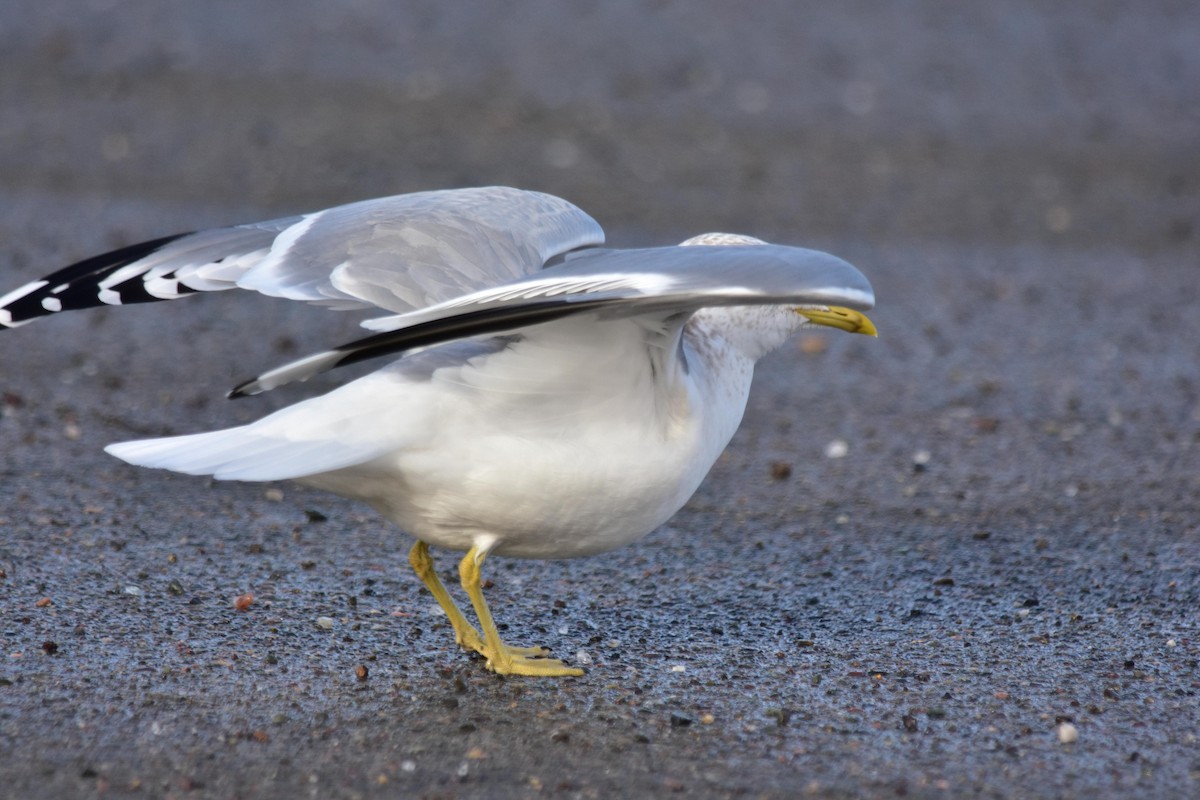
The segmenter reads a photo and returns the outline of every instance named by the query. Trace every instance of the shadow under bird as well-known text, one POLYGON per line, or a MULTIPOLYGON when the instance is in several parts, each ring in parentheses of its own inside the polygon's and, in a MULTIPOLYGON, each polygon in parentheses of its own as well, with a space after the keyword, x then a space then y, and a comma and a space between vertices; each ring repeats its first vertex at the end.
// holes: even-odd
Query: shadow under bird
POLYGON ((366 502, 416 538, 409 563, 447 614, 459 644, 484 656, 488 668, 500 674, 567 676, 583 674, 540 648, 504 644, 481 591, 481 567, 489 555, 545 559, 593 555, 633 542, 668 520, 691 496, 741 423, 756 361, 803 327, 825 326, 874 335, 874 326, 859 310, 873 306, 873 290, 860 271, 832 255, 731 234, 704 234, 672 247, 604 250, 604 232, 592 218, 568 201, 537 192, 491 187, 415 193, 354 203, 300 216, 166 237, 90 258, 0 297, 0 327, 13 328, 59 311, 179 298, 192 293, 240 288, 338 309, 381 309, 389 314, 362 322, 373 335, 273 369, 232 389, 231 396, 255 394, 350 363, 390 355, 394 359, 373 373, 237 428, 109 445, 108 452, 132 464, 230 480, 271 481, 288 479, 366 502), (460 610, 435 573, 429 545, 466 552, 458 571, 480 626, 476 628, 460 610))

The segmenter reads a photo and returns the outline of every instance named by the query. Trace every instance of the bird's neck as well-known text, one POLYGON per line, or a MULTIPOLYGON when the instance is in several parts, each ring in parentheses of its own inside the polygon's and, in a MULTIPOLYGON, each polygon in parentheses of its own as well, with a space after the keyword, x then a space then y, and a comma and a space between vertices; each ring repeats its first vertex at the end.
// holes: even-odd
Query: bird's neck
POLYGON ((755 305, 749 306, 709 307, 698 310, 693 317, 694 322, 721 336, 727 343, 753 362, 779 347, 794 333, 805 324, 805 319, 787 306, 755 305))

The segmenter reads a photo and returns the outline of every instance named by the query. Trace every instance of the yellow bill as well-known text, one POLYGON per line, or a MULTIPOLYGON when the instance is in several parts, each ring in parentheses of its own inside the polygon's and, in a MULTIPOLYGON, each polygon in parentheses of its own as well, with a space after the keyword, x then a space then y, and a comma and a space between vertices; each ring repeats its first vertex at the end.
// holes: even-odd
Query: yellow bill
POLYGON ((870 319, 860 312, 843 307, 834 307, 795 308, 797 313, 807 318, 813 323, 840 329, 849 332, 877 336, 877 331, 870 319))

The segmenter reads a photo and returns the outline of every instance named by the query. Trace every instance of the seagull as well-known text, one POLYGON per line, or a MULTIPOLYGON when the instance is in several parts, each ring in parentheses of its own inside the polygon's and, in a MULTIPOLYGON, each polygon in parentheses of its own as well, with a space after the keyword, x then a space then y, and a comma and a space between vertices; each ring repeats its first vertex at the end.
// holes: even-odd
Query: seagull
POLYGON ((391 355, 379 370, 236 428, 111 444, 106 451, 131 464, 226 480, 296 482, 364 502, 417 539, 409 554, 410 565, 447 615, 459 645, 482 655, 488 669, 503 675, 580 676, 583 670, 551 657, 549 649, 504 643, 482 592, 481 569, 489 555, 543 559, 588 556, 632 543, 667 521, 693 494, 741 423, 756 362, 801 329, 823 326, 875 336, 875 327, 861 311, 874 305, 873 289, 859 270, 833 255, 733 234, 705 233, 676 246, 607 250, 601 226, 578 207, 555 196, 503 186, 421 192, 369 200, 293 217, 158 238, 83 260, 0 297, 0 328, 13 328, 65 310, 166 300, 236 288, 342 310, 376 309, 386 313, 363 322, 369 336, 261 373, 231 390, 230 397, 253 395, 348 364, 391 355), (469 622, 435 572, 430 546, 464 552, 458 574, 479 626, 469 622))

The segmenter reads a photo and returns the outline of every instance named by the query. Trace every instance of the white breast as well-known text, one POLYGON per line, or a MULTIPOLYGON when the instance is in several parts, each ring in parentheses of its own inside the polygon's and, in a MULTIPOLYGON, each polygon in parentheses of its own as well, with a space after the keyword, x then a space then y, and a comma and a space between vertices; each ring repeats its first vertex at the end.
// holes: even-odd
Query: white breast
POLYGON ((584 323, 560 322, 531 329, 525 339, 507 349, 434 374, 432 381, 407 386, 398 394, 393 419, 379 419, 381 430, 405 426, 408 446, 365 464, 303 479, 306 483, 364 500, 409 532, 433 545, 461 550, 494 537, 494 554, 539 558, 583 556, 613 549, 643 536, 671 517, 694 492, 740 423, 753 365, 716 344, 701 353, 685 338, 686 366, 673 357, 652 368, 644 330, 631 320, 584 323), (410 421, 419 415, 424 434, 413 438, 410 421))

